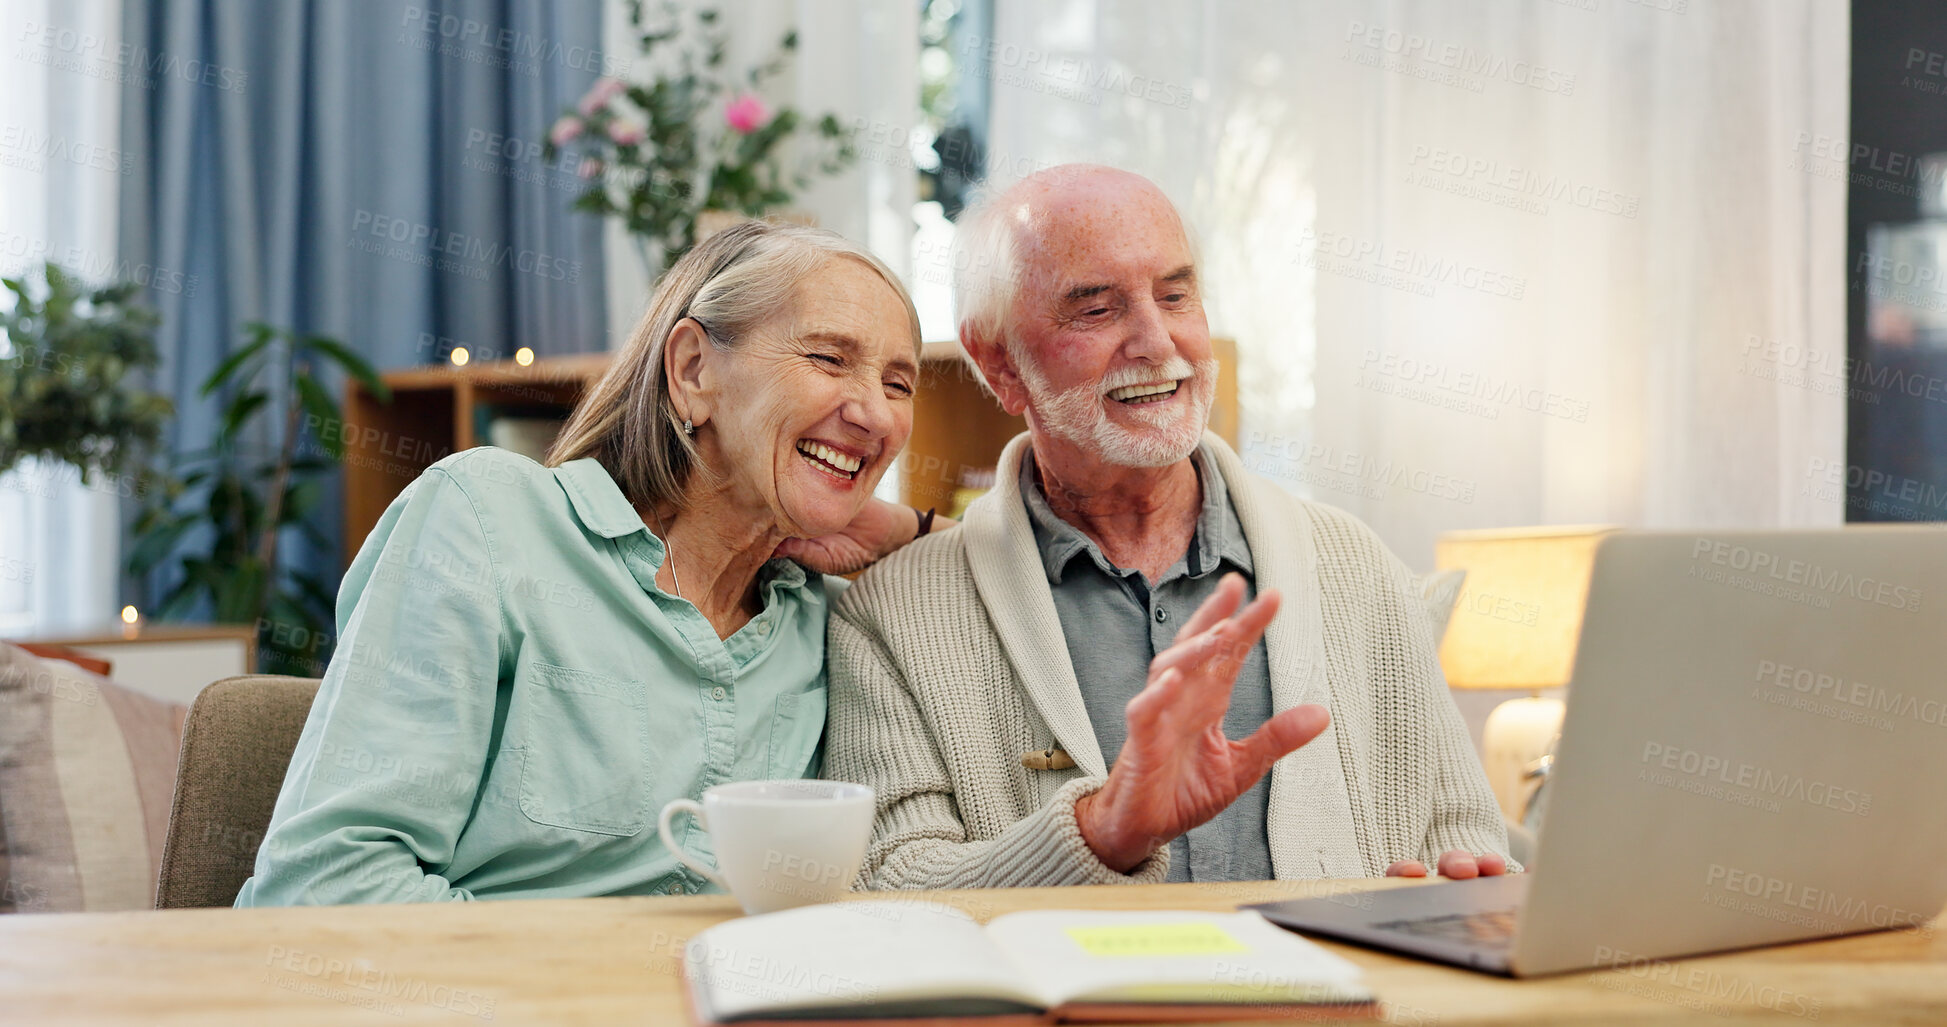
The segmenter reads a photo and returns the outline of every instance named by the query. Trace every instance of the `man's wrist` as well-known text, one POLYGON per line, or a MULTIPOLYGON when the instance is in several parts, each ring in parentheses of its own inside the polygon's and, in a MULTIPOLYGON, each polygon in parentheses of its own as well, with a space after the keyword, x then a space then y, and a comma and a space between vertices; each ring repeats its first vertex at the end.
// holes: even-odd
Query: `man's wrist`
POLYGON ((1099 861, 1117 873, 1126 874, 1142 863, 1153 851, 1154 847, 1131 846, 1118 841, 1113 830, 1104 822, 1103 811, 1099 803, 1101 792, 1097 790, 1077 799, 1074 807, 1076 826, 1084 842, 1099 861))

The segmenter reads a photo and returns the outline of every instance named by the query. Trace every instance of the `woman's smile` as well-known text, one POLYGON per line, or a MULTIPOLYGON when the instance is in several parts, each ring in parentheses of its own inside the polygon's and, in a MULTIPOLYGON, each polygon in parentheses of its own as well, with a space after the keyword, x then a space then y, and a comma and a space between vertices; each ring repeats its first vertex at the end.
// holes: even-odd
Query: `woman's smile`
POLYGON ((849 488, 856 480, 866 461, 849 450, 816 440, 807 438, 799 440, 796 446, 797 451, 804 460, 823 475, 843 484, 849 488))

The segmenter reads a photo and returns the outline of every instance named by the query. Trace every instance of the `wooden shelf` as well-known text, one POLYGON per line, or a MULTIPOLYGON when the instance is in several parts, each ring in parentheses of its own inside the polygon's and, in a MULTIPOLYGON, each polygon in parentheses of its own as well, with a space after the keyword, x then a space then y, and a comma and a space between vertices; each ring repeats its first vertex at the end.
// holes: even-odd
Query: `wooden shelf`
POLYGON ((475 408, 488 405, 557 408, 564 417, 608 367, 613 354, 597 353, 541 358, 526 366, 507 361, 401 369, 384 373, 381 377, 394 394, 390 404, 382 405, 354 381, 348 384, 342 411, 345 423, 343 559, 347 566, 390 502, 433 463, 449 454, 482 444, 475 430, 475 408))

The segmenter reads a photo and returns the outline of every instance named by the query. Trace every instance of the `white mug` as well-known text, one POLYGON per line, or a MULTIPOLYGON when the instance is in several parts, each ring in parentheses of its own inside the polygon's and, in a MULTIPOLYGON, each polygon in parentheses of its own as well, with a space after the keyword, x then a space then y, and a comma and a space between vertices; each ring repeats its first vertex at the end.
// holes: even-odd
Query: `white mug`
POLYGON ((869 786, 823 780, 778 780, 729 783, 705 789, 702 804, 688 799, 671 800, 662 810, 657 828, 662 842, 680 863, 735 895, 746 913, 762 913, 836 900, 847 895, 859 870, 869 841, 875 812, 874 793, 869 786), (671 830, 674 816, 688 811, 708 834, 718 859, 714 869, 680 847, 671 830))

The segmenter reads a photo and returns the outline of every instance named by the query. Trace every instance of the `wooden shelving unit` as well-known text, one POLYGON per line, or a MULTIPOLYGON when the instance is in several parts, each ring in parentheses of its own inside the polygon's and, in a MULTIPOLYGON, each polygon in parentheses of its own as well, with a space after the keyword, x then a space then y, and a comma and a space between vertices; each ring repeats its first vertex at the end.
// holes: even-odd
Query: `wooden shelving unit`
POLYGON ((343 560, 348 564, 392 500, 431 464, 448 455, 483 443, 476 435, 475 409, 482 405, 555 408, 565 415, 607 368, 613 355, 597 353, 537 359, 526 367, 510 361, 404 369, 387 372, 381 377, 393 392, 392 402, 383 406, 354 381, 348 384, 342 412, 346 422, 344 470, 343 560))

